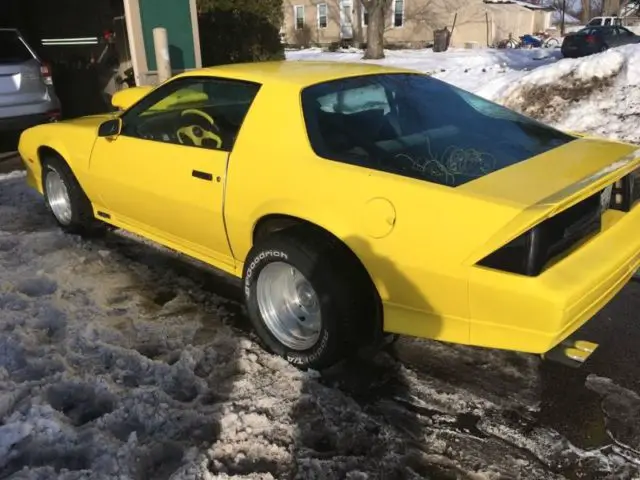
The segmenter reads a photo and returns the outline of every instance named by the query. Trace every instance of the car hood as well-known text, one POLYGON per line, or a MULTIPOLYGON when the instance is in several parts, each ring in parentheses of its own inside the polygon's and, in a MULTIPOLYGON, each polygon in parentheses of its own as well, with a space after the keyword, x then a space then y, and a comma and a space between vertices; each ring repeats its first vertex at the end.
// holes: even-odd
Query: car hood
POLYGON ((59 123, 63 125, 90 128, 96 128, 105 121, 109 120, 118 116, 118 113, 104 113, 106 114, 101 114, 86 116, 60 122, 59 123))

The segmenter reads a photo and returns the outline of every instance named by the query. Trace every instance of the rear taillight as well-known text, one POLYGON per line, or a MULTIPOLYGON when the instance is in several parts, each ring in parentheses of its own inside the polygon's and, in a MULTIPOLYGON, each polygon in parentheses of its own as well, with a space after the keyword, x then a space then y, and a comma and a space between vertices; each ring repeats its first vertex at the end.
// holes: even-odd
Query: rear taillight
POLYGON ((596 41, 596 37, 593 35, 590 35, 586 36, 586 41, 589 43, 595 43, 596 41))
POLYGON ((58 110, 52 110, 46 113, 46 115, 48 118, 49 122, 55 122, 59 120, 61 116, 61 112, 58 108, 58 110))
POLYGON ((640 170, 639 168, 614 183, 611 204, 611 209, 618 210, 624 212, 629 212, 640 199, 640 170))
POLYGON ((43 63, 40 68, 41 74, 43 80, 46 85, 53 85, 52 75, 51 68, 48 64, 44 63, 43 63))
POLYGON ((480 261, 479 265, 495 269, 527 276, 534 277, 543 272, 553 259, 563 254, 580 242, 601 229, 601 194, 599 193, 590 197, 562 212, 545 220, 480 261))

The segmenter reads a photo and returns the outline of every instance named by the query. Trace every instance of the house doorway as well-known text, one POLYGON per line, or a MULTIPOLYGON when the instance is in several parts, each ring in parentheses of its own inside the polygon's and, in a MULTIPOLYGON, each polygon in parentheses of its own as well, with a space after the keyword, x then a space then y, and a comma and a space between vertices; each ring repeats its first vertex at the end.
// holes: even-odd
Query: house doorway
POLYGON ((340 21, 341 27, 340 31, 342 40, 351 40, 354 38, 353 17, 353 0, 340 0, 340 21))

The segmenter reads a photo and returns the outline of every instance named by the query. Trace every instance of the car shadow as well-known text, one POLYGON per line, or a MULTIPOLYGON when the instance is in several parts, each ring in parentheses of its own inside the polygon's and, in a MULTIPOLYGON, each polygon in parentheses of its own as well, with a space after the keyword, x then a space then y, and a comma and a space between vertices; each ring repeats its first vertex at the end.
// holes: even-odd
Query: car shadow
MULTIPOLYGON (((421 410, 420 404, 429 402, 413 388, 404 365, 395 359, 393 347, 386 347, 378 351, 362 349, 351 357, 319 373, 319 378, 313 378, 303 383, 299 400, 292 415, 296 420, 296 432, 291 476, 298 478, 346 478, 355 470, 384 479, 423 478, 456 478, 462 472, 456 467, 429 460, 422 452, 421 446, 429 421, 427 409, 421 410), (328 414, 342 409, 343 414, 328 414)), ((428 312, 431 305, 416 286, 392 260, 378 254, 372 241, 366 238, 351 236, 343 240, 371 270, 379 273, 378 289, 388 293, 384 300, 390 303, 397 302, 398 293, 417 302, 414 307, 428 312)), ((441 326, 437 319, 432 331, 437 336, 441 326)), ((317 264, 322 265, 332 259, 319 257, 317 264)))

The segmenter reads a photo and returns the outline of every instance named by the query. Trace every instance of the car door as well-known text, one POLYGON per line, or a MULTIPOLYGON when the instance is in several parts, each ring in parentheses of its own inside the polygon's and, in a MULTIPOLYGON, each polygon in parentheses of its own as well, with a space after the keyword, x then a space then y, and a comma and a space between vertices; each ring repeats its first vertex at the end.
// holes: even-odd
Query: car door
POLYGON ((600 32, 604 43, 608 48, 612 48, 617 46, 618 38, 616 28, 608 26, 600 29, 600 32))
POLYGON ((115 139, 98 137, 91 156, 90 173, 93 183, 100 186, 98 194, 102 208, 115 224, 122 225, 172 247, 181 246, 193 255, 232 267, 233 260, 225 229, 224 218, 224 192, 228 158, 243 120, 260 87, 256 84, 209 77, 181 77, 154 91, 122 115, 122 130, 115 139))

